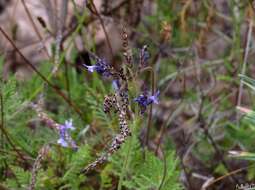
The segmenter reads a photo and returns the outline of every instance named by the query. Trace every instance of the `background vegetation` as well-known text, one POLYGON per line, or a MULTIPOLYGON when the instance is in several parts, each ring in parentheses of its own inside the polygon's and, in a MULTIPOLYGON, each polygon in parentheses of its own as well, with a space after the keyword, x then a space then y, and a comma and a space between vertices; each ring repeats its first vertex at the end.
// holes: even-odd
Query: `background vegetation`
POLYGON ((171 190, 178 189, 234 189, 244 184, 253 184, 255 177, 254 163, 255 113, 253 112, 255 83, 254 79, 254 2, 246 0, 200 0, 131 0, 116 1, 112 0, 64 1, 30 1, 0 0, 0 70, 1 74, 0 93, 0 189, 101 189, 171 190), (128 80, 129 107, 132 113, 127 118, 132 135, 125 139, 119 150, 113 152, 108 158, 85 173, 84 169, 107 152, 120 132, 117 112, 104 113, 104 97, 115 92, 111 79, 95 72, 90 73, 85 65, 96 65, 99 59, 108 61, 115 69, 124 68, 124 73, 128 80), (63 124, 72 117, 74 130, 69 133, 78 147, 63 147, 57 143, 59 136, 59 127, 63 124), (134 99, 148 90, 150 97, 156 90, 160 91, 159 104, 150 104, 143 115, 134 99), (128 57, 133 59, 130 65, 128 57), (142 65, 143 60, 148 64, 142 65))

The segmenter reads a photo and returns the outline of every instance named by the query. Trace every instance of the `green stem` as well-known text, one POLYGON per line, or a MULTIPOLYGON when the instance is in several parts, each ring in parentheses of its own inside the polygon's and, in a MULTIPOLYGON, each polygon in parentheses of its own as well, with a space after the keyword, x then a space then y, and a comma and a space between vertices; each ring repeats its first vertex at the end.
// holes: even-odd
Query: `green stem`
MULTIPOLYGON (((125 161, 124 159, 123 167, 121 173, 121 175, 119 181, 117 190, 121 190, 122 189, 122 185, 125 174, 126 174, 129 167, 130 161, 130 156, 131 150, 133 146, 135 138, 135 133, 133 133, 133 134, 127 145, 128 146, 128 150, 126 154, 125 161)), ((136 121, 135 123, 134 121, 132 129, 130 130, 134 132, 133 128, 134 129, 136 125, 136 121)))

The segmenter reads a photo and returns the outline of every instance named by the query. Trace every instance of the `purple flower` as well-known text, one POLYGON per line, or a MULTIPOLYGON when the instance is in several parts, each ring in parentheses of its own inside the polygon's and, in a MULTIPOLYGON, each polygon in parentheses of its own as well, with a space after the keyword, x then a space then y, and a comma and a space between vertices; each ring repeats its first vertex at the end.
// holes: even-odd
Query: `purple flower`
POLYGON ((66 142, 64 138, 60 138, 57 142, 59 144, 63 147, 68 147, 68 145, 67 140, 66 142))
POLYGON ((65 125, 63 125, 67 128, 65 129, 68 129, 74 130, 76 128, 73 126, 72 119, 70 119, 65 121, 65 125))
POLYGON ((77 148, 76 144, 75 143, 72 139, 69 133, 68 129, 73 130, 76 128, 73 126, 72 119, 68 120, 66 120, 64 125, 60 125, 59 130, 58 128, 60 137, 57 142, 57 143, 64 147, 68 147, 71 146, 73 148, 77 148))
POLYGON ((113 80, 112 83, 112 85, 115 91, 117 91, 120 87, 120 81, 116 79, 117 80, 113 80))
POLYGON ((95 65, 90 66, 83 64, 85 68, 86 67, 89 72, 93 72, 95 71, 100 74, 107 77, 111 75, 110 69, 111 71, 111 66, 107 63, 105 59, 97 59, 97 61, 95 65))
POLYGON ((147 93, 142 94, 138 96, 138 97, 133 100, 138 103, 141 109, 141 113, 143 114, 146 110, 147 106, 153 103, 158 104, 159 102, 158 98, 160 93, 158 90, 154 95, 150 96, 147 95, 147 93))
POLYGON ((154 94, 156 95, 151 96, 148 98, 148 102, 146 103, 151 104, 152 103, 159 104, 159 102, 158 98, 160 94, 159 90, 154 94))

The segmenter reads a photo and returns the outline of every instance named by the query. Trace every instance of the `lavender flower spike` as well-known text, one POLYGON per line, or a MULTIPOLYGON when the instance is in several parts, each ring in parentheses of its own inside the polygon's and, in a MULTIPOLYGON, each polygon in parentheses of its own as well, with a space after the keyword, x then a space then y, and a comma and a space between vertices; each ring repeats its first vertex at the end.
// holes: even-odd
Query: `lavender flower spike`
POLYGON ((72 139, 69 133, 68 129, 73 130, 76 128, 73 126, 72 119, 68 120, 66 120, 64 125, 60 125, 59 130, 58 128, 60 137, 57 142, 57 143, 64 147, 72 146, 70 147, 74 148, 78 148, 77 147, 75 143, 72 139))

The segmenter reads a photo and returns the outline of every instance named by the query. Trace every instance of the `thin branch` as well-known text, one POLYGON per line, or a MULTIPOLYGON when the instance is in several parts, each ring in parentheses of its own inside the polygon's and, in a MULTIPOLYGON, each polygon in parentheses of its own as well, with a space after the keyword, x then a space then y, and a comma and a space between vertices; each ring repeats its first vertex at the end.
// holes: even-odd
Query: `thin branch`
POLYGON ((69 106, 73 108, 80 117, 82 118, 82 113, 80 109, 66 96, 63 92, 59 90, 59 88, 50 82, 43 74, 39 72, 35 66, 31 63, 30 62, 21 52, 16 45, 6 33, 2 28, 0 25, 0 31, 4 36, 10 43, 17 52, 28 66, 44 81, 46 82, 48 86, 49 86, 60 96, 67 102, 69 106))
POLYGON ((159 139, 156 142, 156 146, 155 153, 157 156, 160 146, 160 145, 162 141, 164 134, 166 134, 165 132, 167 128, 170 124, 178 115, 179 114, 180 114, 182 110, 183 112, 184 107, 185 107, 182 101, 181 101, 177 107, 175 111, 171 112, 170 113, 167 118, 165 122, 161 125, 159 134, 157 139, 159 139))
POLYGON ((162 148, 163 160, 163 167, 164 165, 163 170, 163 176, 160 184, 158 188, 158 190, 162 190, 160 189, 163 187, 167 173, 167 165, 166 156, 163 149, 162 148))
MULTIPOLYGON (((1 125, 4 129, 4 108, 3 99, 2 90, 0 87, 0 104, 1 118, 1 125)), ((2 140, 2 148, 4 146, 3 133, 1 134, 2 140)))
MULTIPOLYGON (((62 5, 60 17, 60 22, 58 28, 59 26, 59 32, 61 32, 61 40, 59 45, 60 47, 61 52, 63 49, 63 33, 65 25, 68 9, 68 0, 63 0, 62 5)), ((66 61, 64 63, 65 67, 65 71, 64 71, 65 73, 66 87, 68 94, 68 98, 71 99, 70 91, 70 87, 68 73, 68 65, 66 61)))
POLYGON ((4 126, 0 125, 0 129, 2 132, 2 133, 6 138, 10 145, 13 149, 19 156, 19 158, 20 158, 24 161, 26 162, 26 159, 24 157, 17 148, 10 138, 8 133, 6 129, 2 127, 4 126))
POLYGON ((2 135, 6 137, 6 139, 9 143, 10 145, 13 149, 19 156, 22 160, 26 162, 26 159, 24 157, 19 151, 15 145, 10 138, 8 133, 4 126, 4 105, 2 92, 0 90, 0 102, 1 108, 0 106, 1 111, 0 109, 1 113, 1 119, 0 130, 2 131, 2 135))
MULTIPOLYGON (((205 96, 202 96, 201 98, 201 102, 199 108, 198 114, 197 116, 197 120, 199 123, 199 125, 204 132, 205 135, 208 140, 209 140, 217 155, 218 156, 220 157, 220 161, 224 166, 227 170, 228 172, 230 169, 227 163, 224 158, 224 156, 222 152, 215 141, 214 140, 212 136, 209 132, 208 128, 213 122, 213 118, 210 123, 206 124, 207 123, 204 120, 202 113, 205 101, 205 96), (205 124, 206 125, 208 126, 206 128, 205 124)), ((238 179, 233 176, 229 176, 230 180, 231 180, 236 183, 238 183, 238 179)))
POLYGON ((225 175, 218 178, 217 178, 208 184, 206 188, 208 189, 209 187, 218 182, 224 179, 225 179, 225 178, 238 173, 248 169, 251 168, 255 167, 255 166, 253 163, 252 165, 240 168, 230 172, 225 175))
POLYGON ((188 171, 187 170, 187 169, 184 163, 182 158, 180 158, 180 164, 183 170, 185 177, 187 181, 187 184, 188 188, 186 189, 191 189, 192 190, 193 188, 192 183, 189 176, 190 176, 190 172, 188 171))
MULTIPOLYGON (((153 95, 155 92, 155 73, 152 67, 149 66, 141 70, 141 72, 149 71, 151 74, 151 94, 153 95)), ((152 112, 153 104, 151 104, 150 107, 148 121, 147 130, 146 135, 145 144, 148 145, 150 130, 152 123, 152 112)))
POLYGON ((35 32, 40 40, 40 41, 43 45, 43 48, 47 56, 50 58, 49 52, 48 52, 43 39, 36 25, 35 24, 31 14, 24 0, 21 0, 21 1, 26 13, 27 13, 29 19, 32 24, 32 26, 35 32))
MULTIPOLYGON (((107 16, 110 15, 112 13, 117 11, 118 10, 127 3, 130 1, 128 0, 124 0, 117 5, 105 13, 99 13, 107 16)), ((65 33, 63 37, 63 41, 65 41, 65 39, 67 39, 72 33, 76 31, 76 29, 80 24, 80 22, 77 23, 71 26, 70 30, 66 32, 65 33)), ((97 19, 96 17, 90 17, 90 18, 85 20, 85 19, 82 20, 82 24, 85 25, 87 25, 91 23, 97 19)))
POLYGON ((46 155, 47 155, 49 151, 49 147, 50 146, 46 145, 44 146, 43 146, 40 150, 36 159, 33 165, 31 176, 30 184, 28 190, 34 190, 36 185, 36 180, 38 172, 41 166, 41 163, 46 155))
POLYGON ((57 23, 57 32, 55 42, 56 40, 56 45, 54 63, 54 67, 52 72, 54 75, 57 71, 62 60, 60 60, 60 53, 62 48, 63 38, 63 32, 65 24, 67 13, 68 6, 68 2, 67 0, 63 0, 61 3, 60 18, 57 23))
MULTIPOLYGON (((244 54, 244 59, 243 61, 241 74, 244 75, 245 75, 246 71, 247 63, 248 56, 250 48, 250 45, 252 38, 253 21, 253 20, 254 19, 250 19, 249 26, 247 34, 246 42, 246 46, 244 54)), ((242 78, 240 83, 238 97, 237 103, 237 106, 240 106, 241 104, 243 88, 243 80, 242 78)))
POLYGON ((106 39, 107 44, 110 51, 110 53, 113 60, 114 55, 113 54, 113 52, 112 47, 110 41, 110 40, 105 27, 104 22, 93 1, 93 0, 90 1, 90 2, 93 8, 93 11, 90 12, 95 13, 99 20, 104 32, 106 39))

